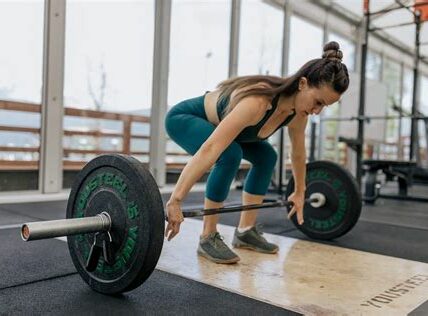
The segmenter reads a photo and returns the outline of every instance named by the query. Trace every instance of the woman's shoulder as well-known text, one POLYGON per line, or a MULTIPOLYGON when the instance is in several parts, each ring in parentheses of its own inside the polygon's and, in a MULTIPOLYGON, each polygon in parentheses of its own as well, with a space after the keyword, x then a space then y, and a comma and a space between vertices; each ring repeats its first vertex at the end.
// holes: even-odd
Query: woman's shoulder
POLYGON ((271 107, 270 102, 268 98, 264 96, 254 95, 250 95, 240 100, 240 101, 235 107, 232 111, 244 111, 250 114, 252 118, 252 125, 256 124, 264 117, 266 113, 271 107))

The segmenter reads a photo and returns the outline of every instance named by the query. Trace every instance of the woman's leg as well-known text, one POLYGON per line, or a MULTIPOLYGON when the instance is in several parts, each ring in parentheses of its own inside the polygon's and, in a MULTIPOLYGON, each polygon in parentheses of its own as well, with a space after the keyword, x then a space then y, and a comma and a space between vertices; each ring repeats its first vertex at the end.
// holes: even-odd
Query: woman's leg
MULTIPOLYGON (((217 231, 217 225, 219 217, 218 213, 217 215, 204 216, 203 219, 203 231, 201 237, 205 237, 212 233, 217 231)), ((223 202, 216 202, 211 200, 206 197, 205 196, 204 204, 204 208, 207 209, 215 208, 219 208, 223 207, 223 202)))
MULTIPOLYGON (((242 198, 243 205, 254 204, 258 204, 262 203, 265 195, 269 186, 272 175, 277 159, 277 153, 267 141, 241 144, 243 151, 243 158, 251 163, 252 166, 245 180, 244 188, 242 198)), ((254 226, 256 223, 256 219, 258 212, 257 210, 242 212, 240 217, 239 228, 246 228, 254 226)))
MULTIPOLYGON (((249 211, 241 212, 241 214, 240 219, 238 227, 242 229, 251 227, 255 226, 258 213, 258 210, 253 210, 249 211)), ((251 194, 247 192, 243 191, 242 196, 242 205, 260 204, 262 203, 264 199, 264 195, 251 194)))
MULTIPOLYGON (((177 107, 168 113, 165 122, 166 129, 171 139, 190 154, 194 155, 214 130, 215 126, 202 117, 191 112, 194 107, 193 99, 186 103, 182 103, 177 107)), ((240 162, 242 158, 242 150, 238 143, 233 142, 221 155, 212 169, 208 178, 204 204, 206 208, 222 207, 229 191, 230 185, 239 167, 240 162)), ((217 230, 218 215, 216 216, 205 216, 202 235, 200 239, 197 252, 201 256, 205 257, 214 262, 219 263, 237 263, 240 259, 224 242, 217 230)))
MULTIPOLYGON (((245 180, 243 195, 243 204, 261 204, 267 191, 275 164, 276 164, 277 154, 268 142, 258 142, 245 144, 241 144, 244 158, 253 164, 245 180)), ((267 241, 262 235, 259 229, 255 226, 256 224, 257 210, 251 211, 241 212, 239 227, 235 231, 234 237, 232 243, 235 248, 247 248, 258 252, 274 254, 278 251, 278 246, 267 241)))
MULTIPOLYGON (((243 154, 240 145, 233 141, 220 156, 210 173, 207 181, 204 205, 205 208, 214 208, 221 207, 229 192, 231 184, 239 167, 243 154)), ((167 131, 171 139, 190 154, 194 155, 214 130, 215 126, 203 118, 194 115, 181 113, 182 114, 167 115, 165 123, 167 131)), ((218 215, 204 216, 204 226, 202 236, 206 236, 213 232, 216 232, 216 226, 218 222, 218 215)))
MULTIPOLYGON (((204 208, 216 208, 223 207, 223 202, 227 197, 233 180, 239 168, 243 155, 242 150, 239 144, 233 141, 220 156, 210 173, 207 180, 204 208)), ((206 236, 213 232, 217 231, 216 226, 218 222, 219 215, 204 216, 204 229, 202 235, 206 236)))

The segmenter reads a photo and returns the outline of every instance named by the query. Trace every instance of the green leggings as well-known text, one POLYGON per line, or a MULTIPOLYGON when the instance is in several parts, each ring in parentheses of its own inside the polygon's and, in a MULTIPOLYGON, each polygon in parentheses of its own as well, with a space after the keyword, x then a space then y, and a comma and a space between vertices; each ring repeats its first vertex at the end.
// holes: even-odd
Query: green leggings
MULTIPOLYGON (((222 202, 226 199, 229 192, 230 186, 238 170, 242 159, 249 161, 252 165, 246 177, 244 185, 244 191, 251 194, 260 195, 266 194, 277 158, 277 153, 267 141, 258 141, 241 143, 234 141, 225 149, 215 164, 208 177, 205 195, 208 199, 217 202, 222 202)), ((201 96, 180 102, 171 109, 166 115, 165 124, 166 130, 170 138, 188 153, 194 155, 214 130, 216 126, 208 121, 204 109, 204 96, 201 96)))

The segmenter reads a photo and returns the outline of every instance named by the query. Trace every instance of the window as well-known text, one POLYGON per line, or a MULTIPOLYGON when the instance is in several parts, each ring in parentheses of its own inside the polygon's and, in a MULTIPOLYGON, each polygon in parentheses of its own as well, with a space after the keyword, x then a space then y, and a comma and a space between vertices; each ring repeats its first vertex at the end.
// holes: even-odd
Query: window
POLYGON ((67 0, 64 103, 66 108, 64 119, 64 154, 65 165, 88 160, 101 153, 108 152, 129 153, 144 162, 148 162, 150 124, 143 122, 150 116, 152 88, 154 25, 154 0, 125 1, 112 1, 104 2, 67 0), (116 113, 112 116, 107 112, 116 113), (126 114, 131 116, 119 115, 126 114))
MULTIPOLYGON (((428 77, 424 75, 420 75, 420 88, 419 92, 420 96, 419 101, 420 99, 419 110, 424 115, 428 116, 428 77)), ((413 86, 412 89, 413 91, 413 86)))
POLYGON ((408 113, 411 113, 413 100, 413 70, 409 68, 405 67, 404 67, 403 88, 402 103, 401 105, 403 110, 408 113))
MULTIPOLYGON (((400 77, 401 69, 400 65, 396 62, 389 59, 385 59, 383 73, 383 81, 387 87, 387 111, 386 115, 392 115, 396 116, 398 113, 394 108, 400 107, 400 101, 401 79, 400 77)), ((393 142, 397 143, 398 129, 398 125, 399 123, 397 119, 392 119, 387 121, 387 129, 386 133, 387 141, 393 142)))
MULTIPOLYGON (((420 149, 421 157, 421 162, 422 160, 425 167, 428 165, 428 158, 427 153, 428 153, 427 149, 428 149, 427 143, 428 139, 428 129, 424 120, 419 120, 417 124, 418 128, 418 137, 420 149)), ((423 115, 428 116, 428 77, 424 75, 420 75, 420 97, 419 110, 423 115)))
POLYGON ((0 147, 7 147, 0 152, 0 171, 6 169, 16 170, 19 165, 19 169, 31 172, 31 177, 23 187, 22 183, 13 183, 14 179, 8 177, 0 188, 1 191, 16 190, 38 190, 38 175, 41 119, 40 113, 42 96, 43 60, 44 1, 40 0, 32 1, 0 1, 0 35, 3 44, 0 53, 0 147), (8 100, 8 111, 4 108, 8 100))
POLYGON ((294 73, 309 60, 316 58, 321 58, 323 45, 322 41, 323 39, 323 32, 322 28, 304 20, 304 19, 292 15, 290 23, 290 33, 289 70, 290 74, 294 73))
MULTIPOLYGON (((406 67, 404 68, 403 87, 403 93, 401 106, 404 113, 402 114, 407 115, 411 114, 412 110, 413 96, 413 73, 412 69, 406 67)), ((407 118, 403 118, 401 121, 401 139, 402 137, 401 143, 404 147, 403 153, 404 157, 409 157, 408 147, 410 143, 411 125, 411 119, 407 118)))
POLYGON ((347 67, 349 72, 350 71, 355 71, 355 44, 351 41, 340 35, 334 33, 330 33, 329 36, 329 41, 335 41, 339 43, 341 51, 343 52, 343 62, 347 67))
MULTIPOLYGON (((172 3, 171 21, 169 77, 168 96, 168 103, 170 107, 183 100, 203 95, 205 91, 215 89, 216 85, 228 77, 230 28, 231 8, 231 1, 217 0, 197 1, 175 0, 172 3)), ((171 141, 167 141, 167 153, 173 154, 166 157, 167 163, 182 163, 187 162, 188 158, 180 147, 171 141)))
POLYGON ((381 64, 382 60, 381 55, 375 52, 369 50, 367 53, 366 68, 366 78, 367 78, 380 81, 381 73, 381 64))
POLYGON ((172 6, 170 51, 169 83, 168 104, 171 106, 185 99, 201 95, 207 90, 212 90, 221 81, 227 79, 228 75, 229 49, 231 5, 231 1, 196 1, 174 0, 172 6))
POLYGON ((256 74, 281 76, 282 41, 283 37, 283 27, 284 15, 283 11, 261 1, 243 1, 241 10, 240 25, 239 59, 238 70, 238 75, 252 75, 256 74))

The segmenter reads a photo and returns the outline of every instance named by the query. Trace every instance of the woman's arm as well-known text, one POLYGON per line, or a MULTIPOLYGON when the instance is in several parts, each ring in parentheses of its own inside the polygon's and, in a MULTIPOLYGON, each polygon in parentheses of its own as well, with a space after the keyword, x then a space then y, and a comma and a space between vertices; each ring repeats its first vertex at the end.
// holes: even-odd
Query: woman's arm
POLYGON ((293 193, 289 200, 293 201, 295 206, 289 214, 289 219, 295 213, 297 212, 298 220, 299 224, 303 224, 303 213, 304 199, 306 187, 306 158, 305 135, 305 130, 307 122, 307 117, 292 123, 296 123, 288 127, 288 131, 291 143, 291 153, 292 171, 295 185, 293 193))
POLYGON ((242 99, 236 106, 220 123, 213 132, 196 153, 188 162, 182 172, 178 180, 174 190, 167 204, 168 218, 168 224, 164 235, 170 240, 179 232, 179 228, 183 218, 181 207, 181 203, 197 180, 201 178, 205 172, 209 170, 222 153, 245 127, 254 125, 263 117, 269 102, 263 97, 252 96, 242 99))

